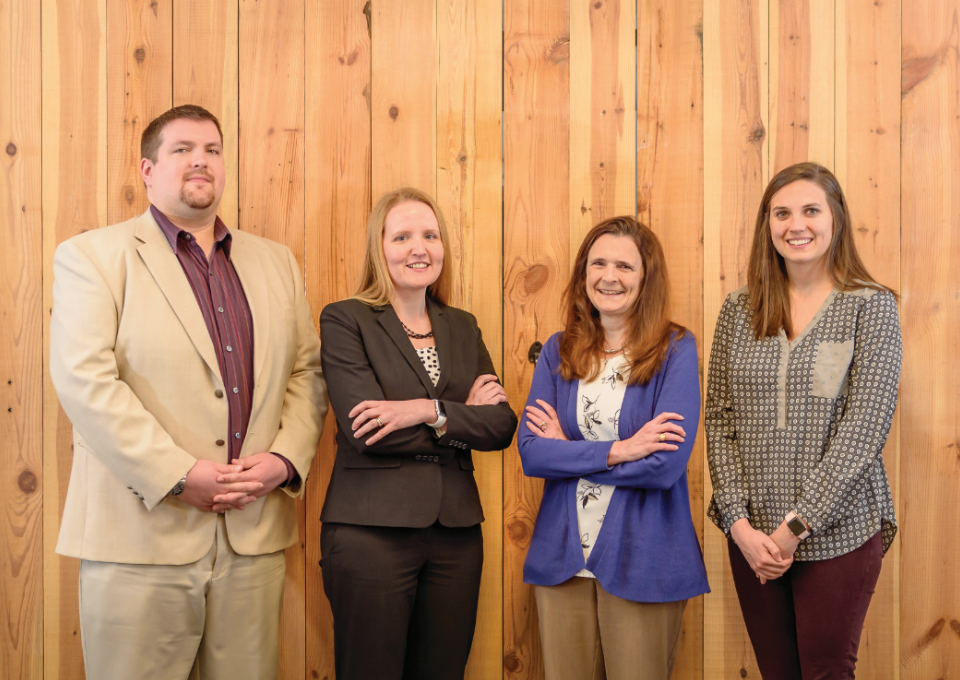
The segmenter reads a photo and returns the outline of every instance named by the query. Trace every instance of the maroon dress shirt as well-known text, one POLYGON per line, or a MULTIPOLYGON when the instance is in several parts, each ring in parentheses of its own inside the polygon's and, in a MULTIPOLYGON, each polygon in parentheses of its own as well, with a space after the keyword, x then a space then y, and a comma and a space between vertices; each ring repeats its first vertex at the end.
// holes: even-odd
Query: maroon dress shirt
MULTIPOLYGON (((192 235, 176 226, 158 209, 151 205, 151 213, 173 249, 194 293, 216 353, 224 389, 215 392, 217 398, 226 398, 228 402, 229 428, 227 439, 217 441, 217 445, 226 446, 225 463, 238 459, 246 435, 251 412, 254 383, 253 368, 254 329, 252 315, 241 283, 230 257, 232 236, 220 217, 216 218, 214 229, 214 248, 210 261, 192 235)), ((273 454, 282 459, 287 469, 287 480, 283 485, 290 484, 297 476, 296 470, 288 460, 279 454, 273 454)))

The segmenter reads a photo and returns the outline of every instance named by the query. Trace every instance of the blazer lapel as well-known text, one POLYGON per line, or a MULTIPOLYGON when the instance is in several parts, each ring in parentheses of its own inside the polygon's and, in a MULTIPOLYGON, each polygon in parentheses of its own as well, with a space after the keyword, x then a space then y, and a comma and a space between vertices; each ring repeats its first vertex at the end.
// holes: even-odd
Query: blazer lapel
MULTIPOLYGON (((378 321, 386 331, 408 363, 415 372, 433 400, 437 398, 437 391, 429 377, 417 353, 402 327, 401 323, 392 306, 388 305, 381 308, 373 308, 380 310, 378 321)), ((444 366, 441 362, 441 376, 444 366)))
POLYGON ((440 375, 436 388, 436 394, 441 395, 449 382, 452 365, 450 330, 445 318, 441 307, 428 298, 427 307, 433 331, 440 369, 440 375))
POLYGON ((263 265, 255 249, 251 248, 245 234, 237 230, 231 230, 233 241, 230 253, 231 260, 243 287, 252 315, 254 332, 254 378, 257 383, 265 362, 267 347, 267 337, 270 320, 270 303, 264 277, 263 265))
POLYGON ((195 295, 171 246, 148 210, 145 214, 138 219, 135 236, 144 243, 138 247, 138 253, 176 314, 197 351, 213 372, 220 377, 220 370, 215 350, 195 295))

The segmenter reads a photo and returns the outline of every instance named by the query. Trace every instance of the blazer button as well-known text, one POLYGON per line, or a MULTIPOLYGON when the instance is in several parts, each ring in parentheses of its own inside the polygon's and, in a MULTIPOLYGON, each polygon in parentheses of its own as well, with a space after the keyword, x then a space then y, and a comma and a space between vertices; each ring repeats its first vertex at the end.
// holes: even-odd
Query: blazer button
POLYGON ((222 398, 224 394, 222 390, 218 389, 215 392, 215 396, 218 398, 222 398))
POLYGON ((439 456, 434 456, 433 458, 433 462, 439 462, 440 459, 439 456))
POLYGON ((415 458, 415 460, 419 461, 422 460, 423 456, 419 455, 416 455, 415 458))
POLYGON ((219 446, 224 446, 225 442, 223 441, 225 440, 220 439, 216 440, 216 445, 219 446))

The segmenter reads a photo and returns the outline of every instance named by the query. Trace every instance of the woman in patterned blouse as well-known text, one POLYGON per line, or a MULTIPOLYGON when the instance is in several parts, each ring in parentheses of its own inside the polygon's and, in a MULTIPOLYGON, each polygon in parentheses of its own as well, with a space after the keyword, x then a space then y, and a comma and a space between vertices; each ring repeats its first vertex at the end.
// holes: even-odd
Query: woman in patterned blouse
POLYGON ((815 163, 801 163, 782 170, 770 181, 759 207, 749 266, 748 286, 729 295, 720 313, 711 352, 705 415, 709 463, 714 492, 707 514, 728 535, 731 566, 743 614, 763 678, 853 678, 861 630, 885 553, 896 534, 894 507, 881 455, 895 410, 901 359, 901 338, 895 296, 868 274, 857 254, 847 202, 833 173, 815 163))
POLYGON ((581 245, 564 300, 566 331, 553 335, 545 344, 536 367, 526 408, 526 422, 517 439, 525 474, 547 479, 524 570, 524 581, 535 585, 546 680, 597 678, 667 680, 675 661, 686 599, 708 592, 706 574, 688 503, 686 467, 696 435, 700 409, 697 350, 693 336, 669 320, 667 275, 663 251, 654 233, 631 217, 614 217, 592 228, 581 245))

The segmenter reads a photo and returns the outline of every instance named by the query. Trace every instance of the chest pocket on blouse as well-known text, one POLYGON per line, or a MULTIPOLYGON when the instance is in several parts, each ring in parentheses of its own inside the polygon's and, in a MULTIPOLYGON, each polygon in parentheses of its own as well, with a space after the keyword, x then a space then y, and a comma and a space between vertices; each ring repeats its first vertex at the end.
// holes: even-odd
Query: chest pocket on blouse
POLYGON ((813 374, 812 389, 812 396, 830 399, 834 399, 847 390, 849 369, 852 360, 855 342, 851 339, 843 343, 825 342, 819 342, 813 374))

